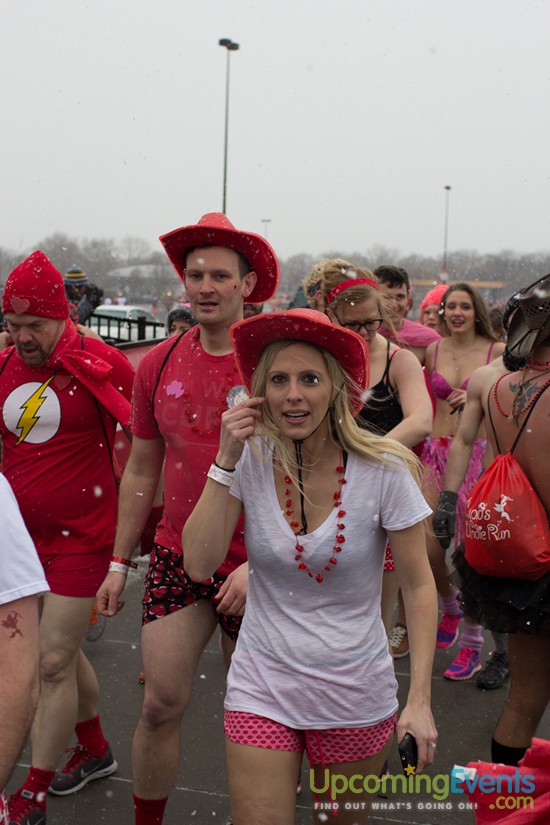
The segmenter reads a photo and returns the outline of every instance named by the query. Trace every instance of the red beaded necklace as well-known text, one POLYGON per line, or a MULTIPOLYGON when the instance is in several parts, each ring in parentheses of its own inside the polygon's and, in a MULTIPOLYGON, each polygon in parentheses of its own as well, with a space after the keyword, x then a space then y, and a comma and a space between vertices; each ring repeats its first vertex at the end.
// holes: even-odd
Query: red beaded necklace
POLYGON ((516 397, 514 397, 512 408, 508 414, 503 409, 498 398, 498 386, 502 380, 508 376, 505 374, 496 381, 493 387, 493 395, 497 409, 501 415, 509 420, 517 418, 530 409, 535 403, 546 388, 550 386, 550 380, 541 385, 535 394, 531 398, 527 404, 520 409, 516 411, 516 397))
POLYGON ((550 361, 544 362, 533 360, 529 360, 525 366, 527 368, 531 369, 535 371, 544 372, 550 370, 550 361))
POLYGON ((295 535, 295 559, 298 563, 298 570, 303 570, 320 584, 324 581, 323 573, 329 572, 337 563, 337 554, 341 552, 345 539, 343 533, 345 526, 343 519, 347 513, 341 508, 342 498, 342 489, 346 481, 344 477, 345 467, 340 465, 335 468, 338 475, 339 488, 333 495, 334 507, 338 508, 337 517, 337 531, 331 556, 321 571, 313 573, 303 558, 304 547, 298 539, 306 530, 300 529, 300 523, 293 518, 294 512, 291 494, 292 479, 287 475, 283 476, 286 485, 285 494, 285 514, 290 520, 290 525, 295 535))
MULTIPOLYGON (((238 371, 234 362, 232 368, 226 371, 223 385, 220 389, 219 406, 213 413, 215 422, 213 428, 205 429, 200 428, 197 424, 198 414, 191 408, 191 393, 187 389, 183 391, 182 400, 183 398, 184 413, 192 431, 200 436, 207 436, 211 438, 218 435, 219 431, 219 424, 222 415, 227 409, 227 397, 229 390, 234 386, 234 378, 238 371)), ((191 356, 188 363, 188 377, 187 386, 190 386, 191 360, 194 354, 197 358, 197 348, 199 344, 198 330, 194 336, 194 340, 191 346, 191 356)))

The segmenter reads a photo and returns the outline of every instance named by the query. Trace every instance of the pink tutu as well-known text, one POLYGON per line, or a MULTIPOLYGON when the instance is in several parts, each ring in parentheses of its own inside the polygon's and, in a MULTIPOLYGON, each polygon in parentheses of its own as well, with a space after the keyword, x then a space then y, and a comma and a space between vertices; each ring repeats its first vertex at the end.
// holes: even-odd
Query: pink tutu
MULTIPOLYGON (((466 476, 458 492, 455 541, 456 547, 464 541, 465 531, 465 517, 466 501, 470 491, 482 472, 482 463, 487 443, 483 438, 475 440, 466 476)), ((443 489, 445 475, 449 452, 453 442, 453 437, 427 437, 424 442, 421 458, 421 462, 428 470, 428 478, 434 485, 439 495, 443 489)))

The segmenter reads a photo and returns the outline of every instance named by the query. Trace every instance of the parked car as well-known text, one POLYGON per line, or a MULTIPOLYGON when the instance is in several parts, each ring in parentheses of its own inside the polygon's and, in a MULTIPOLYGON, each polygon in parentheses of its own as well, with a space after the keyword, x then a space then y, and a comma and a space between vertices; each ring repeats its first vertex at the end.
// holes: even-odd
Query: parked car
POLYGON ((164 324, 155 320, 154 316, 146 309, 138 305, 122 305, 100 304, 86 323, 90 327, 110 343, 120 343, 124 342, 154 339, 160 339, 166 337, 164 324))

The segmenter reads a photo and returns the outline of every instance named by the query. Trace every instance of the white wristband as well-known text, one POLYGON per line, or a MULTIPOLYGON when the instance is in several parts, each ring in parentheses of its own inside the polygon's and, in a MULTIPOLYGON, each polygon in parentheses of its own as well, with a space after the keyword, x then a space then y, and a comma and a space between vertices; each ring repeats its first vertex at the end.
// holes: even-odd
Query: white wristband
POLYGON ((218 467, 214 464, 212 464, 208 472, 207 477, 225 486, 230 487, 232 482, 233 476, 233 471, 224 470, 218 467))
POLYGON ((108 570, 110 572, 117 572, 122 573, 126 576, 128 575, 129 567, 130 566, 115 562, 110 562, 108 570))

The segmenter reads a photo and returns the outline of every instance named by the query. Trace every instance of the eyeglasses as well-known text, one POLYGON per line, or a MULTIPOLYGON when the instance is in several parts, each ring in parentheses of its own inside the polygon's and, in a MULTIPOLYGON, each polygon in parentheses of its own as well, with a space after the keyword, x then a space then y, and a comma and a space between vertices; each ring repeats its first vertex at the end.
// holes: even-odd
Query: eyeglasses
POLYGON ((340 325, 344 328, 357 333, 363 328, 368 332, 373 332, 379 330, 383 323, 383 318, 376 318, 363 321, 357 321, 346 323, 340 322, 340 325))

